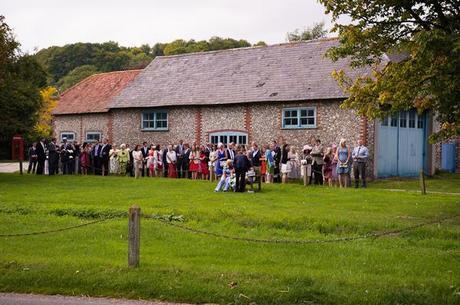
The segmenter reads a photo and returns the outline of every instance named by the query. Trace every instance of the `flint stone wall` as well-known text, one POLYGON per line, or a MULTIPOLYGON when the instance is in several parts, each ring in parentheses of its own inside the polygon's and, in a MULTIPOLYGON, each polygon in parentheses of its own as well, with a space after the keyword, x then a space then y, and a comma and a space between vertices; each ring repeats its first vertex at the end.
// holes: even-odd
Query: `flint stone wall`
POLYGON ((101 138, 108 137, 109 131, 109 113, 98 113, 96 114, 80 114, 62 115, 58 115, 54 116, 53 121, 53 136, 60 140, 60 134, 63 132, 74 132, 76 141, 81 143, 85 141, 86 136, 86 132, 101 132, 101 138))

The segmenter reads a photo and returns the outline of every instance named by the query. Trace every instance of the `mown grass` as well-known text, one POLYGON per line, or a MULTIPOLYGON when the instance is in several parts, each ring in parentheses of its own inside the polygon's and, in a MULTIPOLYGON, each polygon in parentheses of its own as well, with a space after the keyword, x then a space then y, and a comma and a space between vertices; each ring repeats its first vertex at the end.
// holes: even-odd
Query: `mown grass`
MULTIPOLYGON (((261 194, 212 193, 213 185, 208 182, 160 179, 133 179, 117 177, 83 177, 69 176, 43 177, 0 174, 0 233, 17 233, 59 228, 90 221, 99 217, 116 217, 110 221, 65 232, 37 236, 0 238, 0 291, 29 292, 51 294, 86 295, 168 300, 194 303, 251 304, 460 304, 460 225, 458 217, 438 225, 422 227, 400 236, 341 243, 315 244, 262 244, 229 240, 183 232, 154 220, 143 219, 141 227, 141 266, 137 269, 127 268, 127 220, 125 214, 130 205, 139 204, 145 214, 184 215, 186 226, 234 236, 275 239, 328 239, 402 228, 434 219, 460 214, 460 196, 443 194, 420 195, 413 192, 393 192, 382 190, 378 181, 365 190, 348 189, 344 190, 316 187, 304 188, 297 184, 265 186, 261 194)), ((446 178, 453 189, 460 185, 457 176, 446 178)))

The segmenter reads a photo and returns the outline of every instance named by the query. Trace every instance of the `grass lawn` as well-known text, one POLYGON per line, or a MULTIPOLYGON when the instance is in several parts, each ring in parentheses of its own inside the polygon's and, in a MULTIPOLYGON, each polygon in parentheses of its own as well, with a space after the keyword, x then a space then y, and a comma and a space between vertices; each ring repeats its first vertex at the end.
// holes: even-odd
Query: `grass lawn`
MULTIPOLYGON (((0 291, 29 292, 51 294, 106 296, 176 301, 193 303, 252 304, 460 304, 460 218, 451 219, 438 225, 424 226, 398 236, 339 243, 313 244, 264 244, 230 240, 185 232, 150 219, 141 219, 141 266, 136 269, 127 268, 127 217, 121 216, 106 222, 54 234, 19 237, 0 237, 0 291)), ((137 180, 119 177, 68 176, 42 177, 12 174, 0 174, 0 234, 27 232, 58 228, 90 221, 97 217, 115 216, 126 212, 131 204, 139 204, 144 213, 184 215, 186 226, 234 236, 273 239, 328 239, 403 228, 435 219, 460 214, 460 195, 432 194, 424 196, 414 192, 394 192, 383 190, 390 182, 375 182, 367 189, 332 189, 324 187, 303 187, 297 184, 279 185, 265 185, 262 193, 251 194, 213 193, 214 184, 203 181, 170 180, 157 178, 137 180)), ((445 176, 440 184, 446 191, 459 190, 460 182, 458 176, 445 176)), ((413 181, 398 182, 401 188, 413 188, 413 181)))

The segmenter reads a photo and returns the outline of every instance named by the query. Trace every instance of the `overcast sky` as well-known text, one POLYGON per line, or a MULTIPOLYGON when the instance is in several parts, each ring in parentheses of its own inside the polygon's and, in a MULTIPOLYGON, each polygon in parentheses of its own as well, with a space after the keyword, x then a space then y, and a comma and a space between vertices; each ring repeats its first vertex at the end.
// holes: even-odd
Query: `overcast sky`
POLYGON ((324 14, 324 8, 315 0, 142 0, 1 0, 0 13, 6 17, 6 21, 13 29, 24 51, 33 52, 34 48, 40 48, 77 42, 102 42, 112 40, 124 46, 139 46, 146 43, 152 45, 157 42, 169 42, 177 38, 202 40, 214 36, 229 37, 237 39, 245 39, 252 43, 262 40, 269 44, 285 42, 287 32, 299 28, 307 27, 316 22, 325 21, 326 27, 331 28, 330 17, 324 14))

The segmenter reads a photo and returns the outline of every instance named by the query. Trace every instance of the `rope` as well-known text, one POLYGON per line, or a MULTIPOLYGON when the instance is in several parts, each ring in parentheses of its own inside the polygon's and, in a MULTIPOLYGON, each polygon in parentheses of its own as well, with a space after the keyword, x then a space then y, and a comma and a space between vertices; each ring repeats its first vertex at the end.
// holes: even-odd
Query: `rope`
POLYGON ((211 236, 221 238, 232 240, 241 241, 260 243, 285 244, 315 244, 328 243, 343 242, 367 239, 370 238, 377 238, 387 236, 395 236, 421 227, 439 223, 459 217, 460 215, 452 216, 415 225, 400 229, 392 230, 388 231, 367 233, 367 234, 356 236, 321 240, 317 239, 262 239, 243 237, 232 236, 224 234, 211 232, 203 230, 191 228, 186 226, 173 223, 164 219, 154 218, 152 219, 159 220, 163 224, 186 231, 193 233, 211 236))
POLYGON ((25 236, 40 235, 53 233, 65 231, 69 230, 83 227, 103 222, 111 219, 113 218, 103 218, 105 219, 101 219, 77 225, 67 227, 44 231, 40 231, 24 233, 1 234, 0 233, 0 237, 18 237, 25 236))

